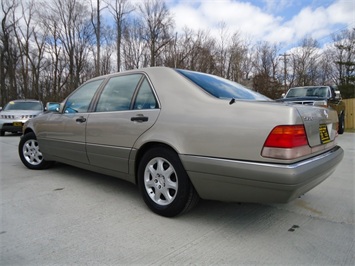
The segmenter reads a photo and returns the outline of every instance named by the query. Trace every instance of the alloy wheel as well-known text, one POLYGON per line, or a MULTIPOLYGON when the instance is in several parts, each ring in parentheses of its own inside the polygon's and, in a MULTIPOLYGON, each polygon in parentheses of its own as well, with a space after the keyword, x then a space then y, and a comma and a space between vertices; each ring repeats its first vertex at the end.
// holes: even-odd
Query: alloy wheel
POLYGON ((164 206, 169 204, 173 202, 177 194, 178 190, 178 179, 177 174, 173 166, 170 162, 165 159, 160 157, 156 157, 149 161, 145 168, 144 175, 144 181, 145 189, 152 201, 159 205, 164 206))
POLYGON ((23 146, 22 152, 25 159, 28 163, 34 166, 40 165, 43 160, 43 156, 41 152, 40 151, 39 146, 37 140, 33 139, 28 139, 23 146))

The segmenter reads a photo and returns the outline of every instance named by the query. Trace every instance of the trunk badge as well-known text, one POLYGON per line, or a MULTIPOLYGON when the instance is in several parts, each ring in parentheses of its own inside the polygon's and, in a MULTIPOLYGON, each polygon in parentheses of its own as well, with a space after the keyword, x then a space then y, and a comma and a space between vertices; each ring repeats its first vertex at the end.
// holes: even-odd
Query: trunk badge
POLYGON ((305 117, 307 116, 303 117, 304 121, 313 121, 313 117, 305 117))

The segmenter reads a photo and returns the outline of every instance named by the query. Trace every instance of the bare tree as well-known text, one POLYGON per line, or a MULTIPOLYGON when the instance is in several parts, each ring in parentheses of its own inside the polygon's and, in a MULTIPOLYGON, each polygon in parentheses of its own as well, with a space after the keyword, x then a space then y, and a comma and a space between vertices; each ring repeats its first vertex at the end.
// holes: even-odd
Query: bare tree
POLYGON ((215 46, 215 40, 209 36, 208 32, 201 30, 196 32, 193 40, 193 44, 189 60, 187 67, 192 70, 204 72, 209 73, 213 73, 215 70, 215 60, 214 56, 215 46))
POLYGON ((175 36, 170 43, 166 45, 163 50, 162 57, 164 57, 164 65, 167 66, 177 68, 187 68, 193 70, 198 70, 205 69, 208 73, 216 72, 217 68, 215 67, 216 63, 215 64, 216 59, 214 55, 216 52, 215 45, 215 41, 211 38, 208 37, 208 33, 204 31, 199 31, 195 32, 191 29, 185 27, 183 33, 176 33, 175 36))
POLYGON ((266 42, 262 42, 257 45, 254 64, 255 70, 254 82, 253 82, 255 90, 271 98, 279 98, 280 96, 281 85, 277 78, 278 74, 277 72, 279 59, 278 54, 279 49, 277 45, 272 45, 266 42))
POLYGON ((126 69, 136 69, 140 67, 148 66, 148 60, 147 58, 148 54, 147 50, 146 45, 142 40, 143 30, 143 23, 139 18, 134 19, 128 24, 126 26, 123 33, 123 56, 124 54, 123 67, 126 69))
POLYGON ((86 80, 92 77, 118 70, 138 68, 148 66, 163 65, 178 68, 184 68, 218 75, 244 84, 272 97, 279 86, 284 70, 288 74, 284 80, 289 86, 323 84, 335 83, 342 87, 343 96, 350 97, 354 95, 355 79, 355 30, 346 30, 334 36, 334 44, 325 52, 319 49, 316 41, 310 38, 305 38, 298 48, 284 52, 288 55, 287 68, 281 65, 278 54, 278 46, 266 42, 257 44, 236 34, 230 35, 225 24, 220 23, 220 34, 215 38, 207 31, 186 28, 181 32, 174 31, 173 18, 163 0, 150 0, 140 1, 135 10, 130 0, 95 0, 90 11, 90 2, 83 0, 54 0, 50 1, 40 0, 2 0, 1 5, 0 56, 0 105, 16 97, 31 97, 51 101, 59 101, 86 80), (107 6, 115 22, 110 24, 110 20, 103 21, 103 11, 107 6))
POLYGON ((1 39, 0 48, 0 92, 1 106, 2 106, 11 99, 17 98, 16 70, 16 63, 18 58, 18 54, 14 42, 14 31, 17 24, 17 20, 13 20, 14 16, 13 15, 17 9, 18 5, 17 1, 9 0, 2 0, 1 3, 1 24, 0 41, 1 39))
POLYGON ((320 56, 318 64, 319 70, 318 82, 317 83, 321 85, 335 85, 334 70, 333 66, 332 55, 328 53, 330 51, 326 51, 320 56))
POLYGON ((352 30, 345 30, 338 34, 333 36, 334 42, 332 49, 333 54, 333 58, 336 68, 337 74, 337 78, 341 84, 348 84, 352 79, 353 73, 355 73, 355 28, 352 30))
MULTIPOLYGON (((83 82, 81 71, 84 69, 87 62, 89 50, 93 42, 92 38, 93 34, 93 29, 90 20, 90 12, 88 11, 88 7, 83 0, 55 0, 52 5, 48 2, 47 12, 51 12, 53 15, 53 19, 55 19, 59 22, 58 31, 58 37, 61 45, 65 53, 67 61, 68 81, 67 86, 63 95, 67 95, 69 93, 83 82)), ((85 76, 85 79, 89 78, 91 76, 85 76)))
POLYGON ((173 20, 166 5, 164 1, 160 0, 146 0, 139 5, 139 9, 142 15, 145 26, 142 38, 146 41, 150 51, 150 66, 156 66, 156 61, 162 50, 168 43, 172 41, 171 30, 173 26, 173 20))
POLYGON ((18 83, 19 97, 32 98, 42 99, 43 93, 40 84, 40 72, 43 66, 45 41, 46 35, 45 31, 39 29, 35 20, 35 15, 37 11, 37 7, 34 0, 27 2, 21 2, 21 8, 22 14, 21 19, 22 23, 16 27, 14 32, 17 42, 17 46, 20 54, 19 67, 18 83))
POLYGON ((230 57, 229 62, 228 73, 227 78, 240 83, 248 87, 252 87, 251 80, 254 67, 253 62, 254 62, 252 48, 253 46, 250 41, 241 38, 239 32, 232 34, 231 43, 229 47, 229 55, 230 57))
POLYGON ((216 43, 216 50, 215 54, 216 60, 216 68, 217 68, 215 72, 216 74, 222 77, 227 77, 228 67, 229 64, 228 59, 230 59, 230 56, 228 55, 229 49, 228 50, 230 39, 231 39, 227 26, 225 22, 221 22, 218 24, 219 30, 219 38, 217 42, 216 43))
POLYGON ((96 55, 94 61, 95 59, 95 76, 99 76, 100 74, 101 48, 101 10, 100 5, 101 1, 100 0, 96 0, 96 7, 93 6, 93 2, 91 2, 91 21, 94 31, 96 39, 96 55))
POLYGON ((296 49, 292 54, 292 59, 294 82, 293 86, 297 86, 314 85, 316 82, 317 64, 319 56, 318 49, 318 45, 317 41, 311 38, 306 38, 301 42, 301 46, 296 49))
POLYGON ((330 54, 332 57, 334 64, 335 74, 337 83, 342 93, 343 97, 347 98, 351 98, 355 97, 355 28, 351 30, 345 30, 340 33, 333 36, 334 43, 332 48, 331 46, 330 54))
POLYGON ((122 40, 122 36, 124 27, 125 19, 130 13, 134 11, 134 7, 132 6, 128 0, 115 0, 113 4, 111 1, 107 1, 108 6, 111 13, 112 14, 115 21, 116 31, 116 56, 117 58, 116 63, 117 71, 120 72, 121 70, 121 65, 122 57, 121 59, 122 40))
POLYGON ((39 14, 40 18, 39 24, 43 31, 47 32, 45 43, 46 63, 44 70, 42 72, 42 76, 45 89, 44 93, 46 101, 60 101, 64 96, 62 88, 67 84, 68 77, 65 73, 67 62, 62 44, 61 43, 60 35, 61 33, 61 24, 58 20, 57 14, 53 12, 49 12, 45 5, 43 5, 44 9, 39 8, 39 14))

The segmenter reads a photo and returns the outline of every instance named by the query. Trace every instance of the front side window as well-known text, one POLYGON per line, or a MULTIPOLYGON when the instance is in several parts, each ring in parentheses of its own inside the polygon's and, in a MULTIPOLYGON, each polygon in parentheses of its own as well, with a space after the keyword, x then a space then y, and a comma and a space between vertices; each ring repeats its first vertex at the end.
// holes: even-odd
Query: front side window
POLYGON ((139 82, 142 77, 142 74, 135 74, 133 75, 119 76, 111 78, 105 87, 101 95, 96 108, 96 112, 120 111, 125 110, 129 110, 132 100, 135 91, 139 82))
POLYGON ((101 80, 96 80, 85 84, 78 89, 71 95, 69 97, 65 104, 64 111, 66 113, 80 113, 87 112, 92 99, 95 93, 99 87, 103 80, 104 79, 99 79, 101 80))
POLYGON ((217 98, 224 99, 231 99, 250 100, 267 101, 271 99, 254 91, 250 90, 239 84, 223 78, 208 74, 197 72, 178 69, 176 71, 178 72, 193 82, 207 92, 217 98))

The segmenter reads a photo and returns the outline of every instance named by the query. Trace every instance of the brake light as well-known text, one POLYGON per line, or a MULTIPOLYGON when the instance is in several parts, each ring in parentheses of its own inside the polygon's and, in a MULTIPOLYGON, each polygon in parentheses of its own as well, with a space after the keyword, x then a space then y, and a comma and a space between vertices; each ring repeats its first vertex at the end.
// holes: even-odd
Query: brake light
POLYGON ((304 126, 302 125, 285 125, 283 126, 278 126, 273 129, 265 142, 264 147, 289 148, 292 148, 301 146, 308 145, 308 142, 304 126))
POLYGON ((271 131, 264 144, 261 155, 264 157, 279 159, 293 159, 304 156, 311 153, 311 149, 308 143, 307 137, 304 125, 281 125, 276 127, 271 131))

